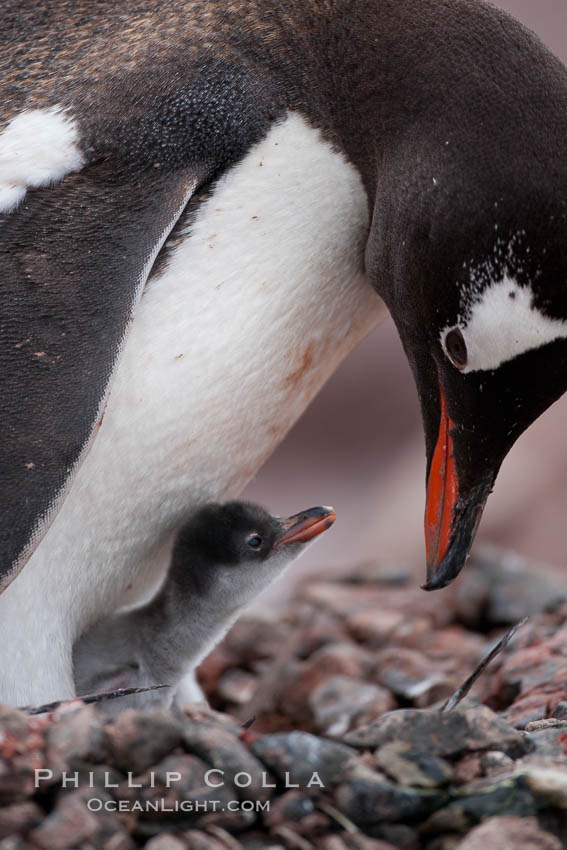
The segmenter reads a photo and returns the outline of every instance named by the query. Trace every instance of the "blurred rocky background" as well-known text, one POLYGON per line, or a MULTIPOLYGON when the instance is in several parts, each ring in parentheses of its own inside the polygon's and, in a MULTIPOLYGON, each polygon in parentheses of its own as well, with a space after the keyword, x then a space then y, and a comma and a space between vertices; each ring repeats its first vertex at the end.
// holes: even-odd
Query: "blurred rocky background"
MULTIPOLYGON (((341 566, 368 557, 409 564, 420 579, 424 576, 424 549, 422 523, 425 491, 425 454, 417 397, 408 365, 391 320, 386 322, 357 349, 338 371, 244 494, 284 515, 312 504, 333 504, 340 517, 332 534, 327 535, 295 567, 295 577, 310 567, 325 564, 341 566)), ((480 528, 479 538, 514 549, 533 559, 563 566, 567 552, 564 518, 567 514, 567 443, 565 428, 567 417, 567 397, 563 398, 521 438, 504 464, 480 528)), ((508 11, 538 33, 554 53, 567 63, 567 3, 563 0, 500 0, 494 4, 508 11)))

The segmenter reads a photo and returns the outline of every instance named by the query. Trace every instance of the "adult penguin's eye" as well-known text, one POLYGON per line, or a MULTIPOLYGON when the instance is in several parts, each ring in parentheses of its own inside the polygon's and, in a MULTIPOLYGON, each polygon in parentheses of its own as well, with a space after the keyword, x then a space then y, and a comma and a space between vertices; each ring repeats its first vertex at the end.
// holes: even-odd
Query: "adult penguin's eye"
POLYGON ((457 327, 448 332, 445 338, 445 347, 447 355, 455 367, 462 370, 467 366, 468 358, 467 346, 462 333, 457 327))
POLYGON ((248 546, 254 549, 259 549, 262 544, 262 538, 257 534, 253 534, 248 537, 246 542, 248 546))

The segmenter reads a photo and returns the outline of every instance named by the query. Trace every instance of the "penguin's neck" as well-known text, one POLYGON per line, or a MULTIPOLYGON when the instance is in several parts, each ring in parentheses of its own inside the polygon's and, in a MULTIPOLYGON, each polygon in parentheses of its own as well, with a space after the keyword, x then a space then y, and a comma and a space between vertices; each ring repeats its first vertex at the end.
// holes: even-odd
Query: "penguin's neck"
POLYGON ((193 560, 190 569, 177 568, 174 563, 161 588, 153 599, 146 605, 122 616, 129 618, 128 629, 135 633, 142 663, 154 676, 167 683, 167 676, 178 677, 196 667, 200 662, 224 636, 249 602, 246 592, 240 594, 236 585, 230 586, 217 581, 219 571, 222 567, 213 567, 197 555, 193 560))

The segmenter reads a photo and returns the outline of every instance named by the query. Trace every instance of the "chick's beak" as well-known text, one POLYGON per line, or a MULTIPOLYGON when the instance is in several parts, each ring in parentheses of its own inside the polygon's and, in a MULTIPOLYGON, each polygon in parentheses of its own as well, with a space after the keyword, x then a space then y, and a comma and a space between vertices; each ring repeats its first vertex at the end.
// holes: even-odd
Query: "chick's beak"
POLYGON ((336 514, 333 508, 324 506, 317 506, 282 520, 282 534, 276 541, 274 548, 291 543, 303 543, 311 540, 331 527, 336 519, 336 514))
POLYGON ((443 391, 440 387, 441 414, 438 436, 429 471, 425 515, 425 532, 427 563, 427 579, 424 589, 433 590, 445 587, 459 574, 466 561, 476 533, 485 504, 492 487, 492 479, 483 481, 465 493, 461 492, 454 450, 452 431, 454 424, 448 414, 443 391))

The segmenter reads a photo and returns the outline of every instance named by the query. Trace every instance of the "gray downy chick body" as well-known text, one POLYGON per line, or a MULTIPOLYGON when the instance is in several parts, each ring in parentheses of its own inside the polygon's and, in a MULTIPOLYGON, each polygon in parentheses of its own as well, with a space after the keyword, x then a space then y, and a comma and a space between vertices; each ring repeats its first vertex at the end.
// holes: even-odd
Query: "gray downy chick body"
POLYGON ((244 609, 295 560, 317 536, 333 524, 336 515, 330 507, 316 507, 284 519, 274 517, 258 506, 241 502, 223 504, 208 504, 194 514, 178 535, 166 579, 157 594, 145 605, 101 620, 74 644, 73 651, 74 675, 77 693, 82 695, 123 688, 165 685, 169 687, 102 703, 106 713, 113 715, 127 707, 150 707, 170 705, 174 698, 175 686, 190 673, 223 637, 244 609))

